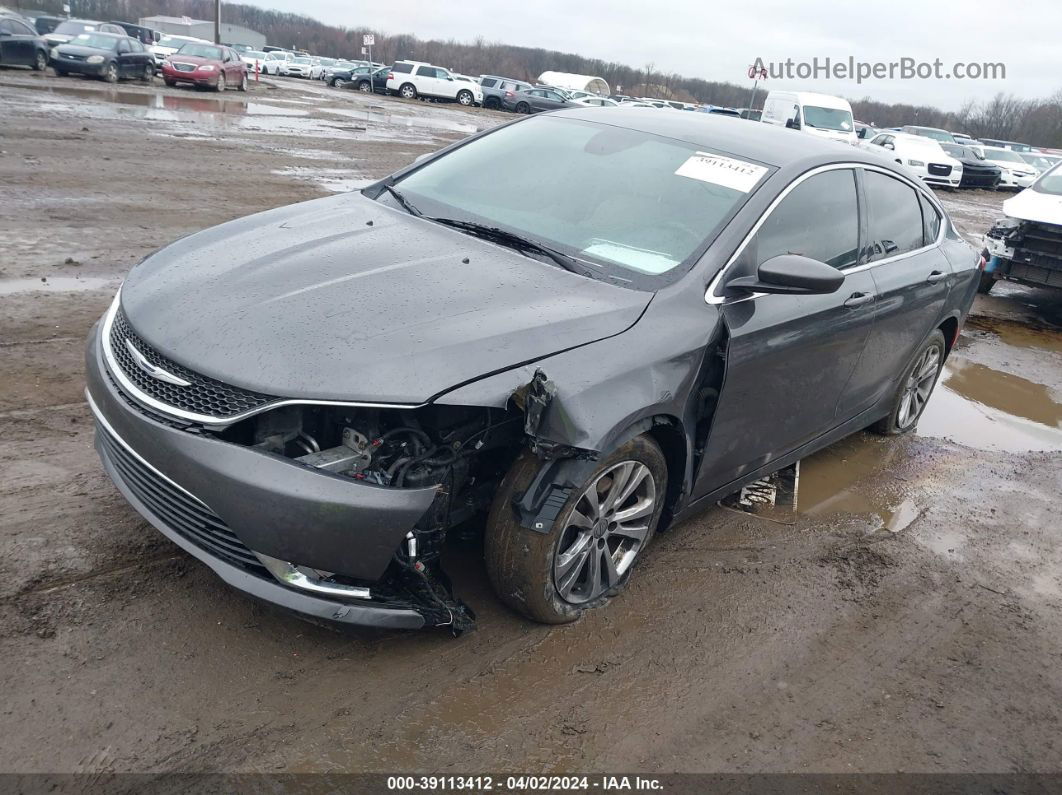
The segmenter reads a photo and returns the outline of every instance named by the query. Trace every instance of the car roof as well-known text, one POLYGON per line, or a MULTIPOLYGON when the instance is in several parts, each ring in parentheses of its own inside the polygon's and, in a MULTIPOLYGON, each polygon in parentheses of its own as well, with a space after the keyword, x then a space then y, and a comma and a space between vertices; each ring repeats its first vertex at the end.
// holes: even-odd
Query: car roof
POLYGON ((680 140, 690 144, 729 153, 779 167, 798 161, 818 158, 824 163, 842 161, 881 166, 881 156, 844 143, 837 142, 763 123, 736 124, 731 116, 720 114, 698 113, 651 114, 636 108, 630 108, 628 103, 621 103, 616 108, 584 107, 556 112, 558 116, 580 119, 621 127, 680 140))

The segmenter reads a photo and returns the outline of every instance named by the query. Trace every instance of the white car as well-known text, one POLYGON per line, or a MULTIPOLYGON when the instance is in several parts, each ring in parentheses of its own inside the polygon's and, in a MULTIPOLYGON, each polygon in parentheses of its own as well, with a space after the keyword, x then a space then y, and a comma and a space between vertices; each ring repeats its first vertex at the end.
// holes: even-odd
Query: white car
POLYGON ((1039 174, 1039 170, 1025 161, 1019 153, 1013 150, 996 147, 985 146, 980 148, 985 158, 1001 168, 1001 179, 998 188, 1023 189, 1031 186, 1039 174))
POLYGON ((262 51, 250 50, 239 52, 241 59, 247 66, 247 70, 249 77, 253 77, 256 73, 260 74, 264 72, 264 66, 269 54, 262 51))
POLYGON ((960 161, 948 155, 936 140, 927 137, 896 132, 882 132, 867 141, 859 142, 859 147, 875 153, 901 164, 927 184, 954 188, 959 186, 962 179, 963 167, 960 161))
POLYGON ((208 41, 200 38, 176 35, 164 34, 157 43, 148 47, 155 59, 156 69, 161 69, 162 64, 168 56, 173 54, 178 51, 181 47, 188 43, 202 43, 211 44, 208 41))
POLYGON ((310 79, 312 72, 312 58, 305 56, 298 56, 281 64, 279 68, 278 74, 284 76, 299 77, 310 79))
POLYGON ((295 57, 292 53, 284 51, 271 51, 266 54, 266 58, 263 64, 263 69, 266 74, 275 76, 280 74, 280 68, 295 57))
POLYGON ((451 100, 466 106, 483 103, 482 87, 474 79, 468 82, 458 79, 446 69, 422 62, 406 61, 396 61, 388 75, 387 88, 389 93, 408 99, 414 99, 420 97, 451 100))
POLYGON ((338 62, 333 58, 319 57, 312 60, 311 79, 324 79, 326 73, 338 62))
POLYGON ((606 107, 618 107, 619 103, 605 97, 595 96, 597 95, 589 95, 571 99, 571 101, 577 104, 589 106, 606 107))

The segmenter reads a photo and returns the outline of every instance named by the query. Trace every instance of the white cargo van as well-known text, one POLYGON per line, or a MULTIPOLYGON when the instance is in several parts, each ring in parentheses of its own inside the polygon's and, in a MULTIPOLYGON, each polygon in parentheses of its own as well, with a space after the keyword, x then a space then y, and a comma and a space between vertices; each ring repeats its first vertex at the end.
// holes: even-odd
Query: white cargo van
POLYGON ((851 106, 845 99, 828 95, 805 92, 770 91, 766 98, 761 118, 762 122, 805 132, 825 138, 845 142, 854 145, 858 142, 851 106))

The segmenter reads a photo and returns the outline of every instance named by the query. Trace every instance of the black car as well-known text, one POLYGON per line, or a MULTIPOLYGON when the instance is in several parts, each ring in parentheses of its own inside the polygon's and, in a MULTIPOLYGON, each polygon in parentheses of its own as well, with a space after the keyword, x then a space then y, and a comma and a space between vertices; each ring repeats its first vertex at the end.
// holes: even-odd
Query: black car
POLYGON ((70 41, 55 48, 51 62, 58 76, 77 74, 95 77, 113 83, 121 79, 139 79, 149 82, 154 78, 155 67, 153 54, 136 38, 111 33, 92 32, 80 34, 70 41))
POLYGON ((0 65, 5 66, 21 65, 31 67, 38 71, 43 71, 48 65, 48 50, 46 41, 24 20, 11 16, 1 16, 0 21, 0 65))
POLYGON ((747 484, 868 426, 888 435, 914 428, 971 306, 983 261, 959 235, 931 190, 908 172, 867 152, 762 124, 741 125, 715 115, 588 107, 522 119, 453 144, 360 191, 271 210, 187 236, 136 264, 87 343, 87 393, 104 468, 131 505, 159 530, 238 589, 325 623, 463 629, 474 621, 439 566, 444 540, 453 527, 483 532, 487 572, 501 600, 533 620, 560 624, 605 603, 622 589, 655 533, 747 484))
POLYGON ((951 157, 960 161, 963 166, 963 172, 960 184, 961 188, 979 188, 996 189, 1001 179, 1001 169, 986 159, 974 148, 957 144, 951 144, 944 142, 940 142, 941 148, 951 157))
POLYGON ((577 103, 573 102, 566 93, 551 87, 535 87, 513 91, 506 91, 501 100, 501 107, 506 110, 513 111, 517 113, 526 114, 580 107, 577 103))
POLYGON ((328 77, 328 84, 334 87, 355 89, 364 93, 376 93, 387 94, 387 89, 386 85, 390 67, 377 68, 369 66, 360 66, 352 69, 342 70, 334 72, 328 77))

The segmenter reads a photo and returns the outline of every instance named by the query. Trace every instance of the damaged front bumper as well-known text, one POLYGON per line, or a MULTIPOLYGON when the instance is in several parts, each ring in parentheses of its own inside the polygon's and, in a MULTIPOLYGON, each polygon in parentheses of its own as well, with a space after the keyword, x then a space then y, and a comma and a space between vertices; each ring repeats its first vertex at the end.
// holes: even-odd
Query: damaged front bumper
POLYGON ((108 475, 134 508, 169 539, 211 567, 224 581, 244 592, 321 623, 402 628, 456 624, 453 609, 433 597, 417 598, 417 590, 395 581, 392 563, 397 549, 435 499, 437 488, 390 489, 333 475, 273 455, 216 439, 206 434, 168 424, 165 417, 148 415, 115 387, 104 364, 97 325, 91 334, 87 353, 87 399, 96 421, 96 446, 108 475))

